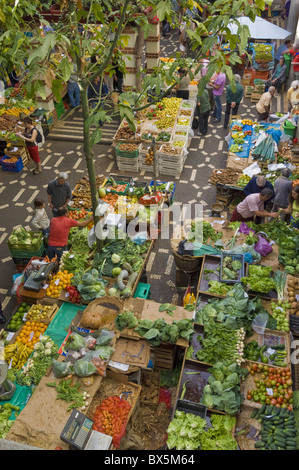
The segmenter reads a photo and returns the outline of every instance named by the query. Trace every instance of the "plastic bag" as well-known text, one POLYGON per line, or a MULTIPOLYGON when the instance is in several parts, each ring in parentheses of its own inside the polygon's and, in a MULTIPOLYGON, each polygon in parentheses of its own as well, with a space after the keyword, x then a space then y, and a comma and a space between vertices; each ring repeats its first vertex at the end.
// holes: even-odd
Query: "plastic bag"
POLYGON ((104 328, 100 330, 100 334, 99 335, 96 339, 96 346, 105 346, 110 344, 115 335, 116 334, 112 331, 104 328))
POLYGON ((52 366, 53 374, 55 378, 62 378, 72 374, 73 370, 72 365, 70 362, 62 362, 54 359, 52 362, 52 366))
POLYGON ((80 377, 87 377, 92 375, 96 373, 97 372, 97 368, 89 359, 86 354, 86 356, 75 361, 73 365, 73 370, 76 375, 80 377))
POLYGON ((261 256, 266 256, 273 251, 271 244, 264 238, 259 235, 257 235, 259 239, 259 241, 255 244, 254 248, 256 252, 260 253, 261 256))

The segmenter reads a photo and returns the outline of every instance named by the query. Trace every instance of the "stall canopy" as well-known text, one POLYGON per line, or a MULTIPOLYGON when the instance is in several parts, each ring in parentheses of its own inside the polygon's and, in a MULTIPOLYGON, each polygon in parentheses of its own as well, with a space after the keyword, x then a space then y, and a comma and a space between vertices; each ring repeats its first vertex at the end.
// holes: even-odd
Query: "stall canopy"
MULTIPOLYGON (((247 17, 242 17, 237 18, 241 25, 247 25, 249 28, 250 37, 253 39, 274 39, 279 40, 277 39, 284 40, 292 33, 262 18, 257 17, 254 22, 247 17)), ((237 33, 238 27, 236 24, 229 24, 228 26, 232 33, 235 34, 237 33)))

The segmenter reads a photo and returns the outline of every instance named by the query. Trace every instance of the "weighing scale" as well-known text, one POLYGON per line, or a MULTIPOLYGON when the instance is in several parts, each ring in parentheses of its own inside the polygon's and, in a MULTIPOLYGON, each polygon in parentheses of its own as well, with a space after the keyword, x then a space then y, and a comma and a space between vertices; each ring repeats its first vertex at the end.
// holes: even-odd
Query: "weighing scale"
POLYGON ((47 278, 54 268, 55 262, 53 262, 42 264, 39 262, 41 265, 38 271, 36 272, 32 272, 24 284, 24 289, 36 292, 39 292, 40 289, 42 284, 47 278))
POLYGON ((7 362, 4 362, 0 361, 0 401, 3 401, 10 400, 13 396, 16 390, 16 388, 15 384, 6 378, 7 376, 8 366, 7 362))
POLYGON ((70 448, 74 450, 110 450, 112 443, 112 437, 94 430, 92 430, 93 422, 85 415, 74 408, 60 436, 61 440, 69 444, 70 448))

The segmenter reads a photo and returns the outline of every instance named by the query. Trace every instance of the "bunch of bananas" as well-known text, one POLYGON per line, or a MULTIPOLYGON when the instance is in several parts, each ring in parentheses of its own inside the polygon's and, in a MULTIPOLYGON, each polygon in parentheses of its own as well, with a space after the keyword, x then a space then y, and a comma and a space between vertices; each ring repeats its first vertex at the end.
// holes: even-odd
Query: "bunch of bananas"
POLYGON ((18 341, 15 342, 15 343, 5 346, 4 355, 5 353, 5 359, 9 364, 11 361, 11 367, 19 369, 21 369, 23 366, 27 361, 32 352, 31 348, 27 347, 27 345, 22 343, 18 341))

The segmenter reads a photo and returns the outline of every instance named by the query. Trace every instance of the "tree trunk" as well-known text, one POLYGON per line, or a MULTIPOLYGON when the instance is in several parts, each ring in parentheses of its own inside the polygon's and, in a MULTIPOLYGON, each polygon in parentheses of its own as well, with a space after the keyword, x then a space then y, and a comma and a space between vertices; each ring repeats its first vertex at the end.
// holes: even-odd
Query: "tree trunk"
MULTIPOLYGON (((84 140, 83 151, 86 162, 88 173, 89 180, 93 214, 94 218, 94 227, 99 222, 100 218, 97 214, 98 200, 98 194, 97 187, 95 170, 94 166, 93 153, 91 146, 90 139, 90 128, 89 119, 90 111, 88 103, 87 90, 88 86, 88 82, 86 83, 82 83, 81 98, 82 107, 83 113, 83 130, 84 140)), ((97 246, 97 250, 100 252, 103 246, 103 241, 97 238, 96 240, 97 246)))
POLYGON ((142 76, 140 72, 143 67, 142 66, 142 62, 144 43, 144 31, 142 27, 143 26, 138 26, 137 31, 137 37, 135 46, 136 66, 136 88, 138 92, 141 92, 142 88, 142 76))

